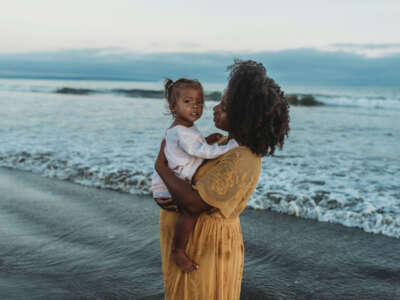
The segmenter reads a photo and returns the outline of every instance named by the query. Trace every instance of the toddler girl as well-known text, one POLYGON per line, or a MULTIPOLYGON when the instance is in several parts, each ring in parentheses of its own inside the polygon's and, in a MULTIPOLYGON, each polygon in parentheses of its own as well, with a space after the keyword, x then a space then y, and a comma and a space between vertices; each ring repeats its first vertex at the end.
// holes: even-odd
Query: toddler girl
MULTIPOLYGON (((182 78, 174 82, 170 79, 166 79, 165 84, 165 96, 168 102, 169 110, 173 116, 174 120, 170 128, 166 130, 165 140, 166 142, 164 151, 168 162, 169 168, 175 172, 178 177, 191 182, 193 176, 197 169, 205 159, 213 159, 221 155, 238 146, 236 141, 232 139, 225 145, 219 145, 215 143, 219 134, 213 134, 205 139, 193 123, 201 117, 203 110, 204 101, 203 88, 199 81, 182 78)), ((185 249, 189 236, 193 230, 198 217, 198 215, 191 215, 183 210, 178 218, 175 229, 175 234, 172 247, 171 258, 183 272, 191 272, 199 267, 186 256, 185 249)), ((152 180, 152 190, 154 198, 169 199, 171 196, 163 182, 155 171, 152 180)))

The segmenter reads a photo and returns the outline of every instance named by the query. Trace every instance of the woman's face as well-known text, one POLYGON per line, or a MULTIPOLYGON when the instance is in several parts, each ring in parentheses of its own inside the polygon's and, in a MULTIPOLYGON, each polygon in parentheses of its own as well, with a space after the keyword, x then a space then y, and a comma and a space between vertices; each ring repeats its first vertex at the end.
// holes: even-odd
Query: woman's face
POLYGON ((214 112, 214 120, 215 126, 219 129, 226 131, 228 131, 229 127, 228 117, 226 112, 227 106, 226 93, 225 91, 221 98, 221 102, 213 108, 214 112))

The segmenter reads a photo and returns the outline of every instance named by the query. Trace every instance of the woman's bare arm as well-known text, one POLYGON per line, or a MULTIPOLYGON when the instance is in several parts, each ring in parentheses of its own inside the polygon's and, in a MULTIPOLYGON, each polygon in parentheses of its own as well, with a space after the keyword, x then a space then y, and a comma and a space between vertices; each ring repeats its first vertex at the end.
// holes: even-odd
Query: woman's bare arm
POLYGON ((193 214, 200 213, 211 209, 212 207, 202 200, 202 199, 197 191, 193 189, 191 184, 180 178, 176 176, 174 172, 168 168, 168 163, 164 153, 165 141, 162 141, 161 148, 155 163, 155 168, 157 172, 164 182, 167 187, 169 192, 174 200, 178 202, 179 206, 183 207, 188 213, 193 214))
POLYGON ((170 211, 180 212, 179 211, 179 209, 176 203, 172 198, 154 198, 154 199, 159 206, 163 209, 170 211))

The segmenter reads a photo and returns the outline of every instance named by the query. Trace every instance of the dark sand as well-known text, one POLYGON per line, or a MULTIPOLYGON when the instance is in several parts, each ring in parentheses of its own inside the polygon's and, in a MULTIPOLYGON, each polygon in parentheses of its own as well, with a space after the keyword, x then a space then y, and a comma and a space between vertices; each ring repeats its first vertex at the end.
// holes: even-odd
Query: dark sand
MULTIPOLYGON (((163 299, 158 226, 158 208, 149 197, 139 196, 97 189, 54 179, 45 178, 28 172, 0 168, 0 299, 163 299)), ((400 299, 400 240, 383 236, 366 233, 358 229, 333 224, 316 222, 270 212, 247 209, 241 217, 245 246, 245 266, 241 299, 400 299)))

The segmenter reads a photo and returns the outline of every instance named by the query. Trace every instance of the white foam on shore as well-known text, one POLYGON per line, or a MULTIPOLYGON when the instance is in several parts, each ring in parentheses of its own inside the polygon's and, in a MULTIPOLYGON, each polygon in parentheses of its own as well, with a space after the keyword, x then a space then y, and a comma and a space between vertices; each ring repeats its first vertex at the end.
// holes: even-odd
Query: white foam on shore
MULTIPOLYGON (((319 180, 302 180, 308 176, 294 172, 278 170, 281 166, 271 167, 271 163, 265 162, 257 188, 247 206, 257 209, 268 209, 278 212, 316 220, 324 222, 338 223, 345 226, 362 228, 365 232, 379 233, 389 236, 400 238, 400 195, 398 186, 388 186, 384 192, 380 186, 372 187, 363 193, 350 185, 343 189, 339 186, 343 180, 327 182, 329 176, 323 176, 324 169, 320 169, 319 180)), ((7 157, 0 157, 0 165, 17 169, 26 170, 48 177, 52 177, 102 189, 108 189, 136 194, 150 194, 152 168, 145 170, 135 168, 135 162, 130 167, 120 168, 113 164, 105 165, 96 160, 92 161, 93 165, 89 166, 82 161, 78 164, 78 158, 74 161, 58 160, 50 153, 38 153, 31 155, 27 153, 19 153, 19 154, 7 157)), ((382 174, 381 180, 393 180, 392 174, 400 171, 393 168, 382 174)))
MULTIPOLYGON (((367 232, 378 233, 393 237, 400 238, 400 187, 394 180, 394 174, 400 174, 399 166, 390 166, 380 173, 380 183, 374 182, 375 174, 364 179, 366 181, 357 183, 357 172, 364 172, 368 174, 368 170, 354 170, 351 175, 344 169, 338 172, 339 180, 335 180, 335 175, 327 174, 327 168, 321 164, 320 168, 316 167, 313 174, 299 172, 290 167, 282 172, 267 170, 261 173, 260 184, 247 205, 256 209, 268 209, 278 212, 316 220, 323 222, 337 223, 350 227, 358 227, 367 232)), ((264 169, 271 169, 271 162, 264 164, 264 169)))
POLYGON ((336 97, 320 95, 322 96, 316 96, 317 100, 325 104, 334 106, 355 107, 360 107, 372 109, 400 109, 400 99, 398 98, 367 97, 338 96, 334 96, 336 97))
POLYGON ((110 162, 105 164, 96 159, 92 159, 88 165, 88 161, 79 159, 79 152, 74 160, 70 161, 63 159, 57 159, 55 153, 29 153, 24 152, 6 156, 0 156, 0 166, 30 171, 47 177, 70 181, 84 185, 91 186, 103 189, 108 189, 136 194, 150 194, 151 180, 152 169, 148 168, 145 170, 135 170, 134 163, 131 166, 127 165, 123 168, 110 162))

